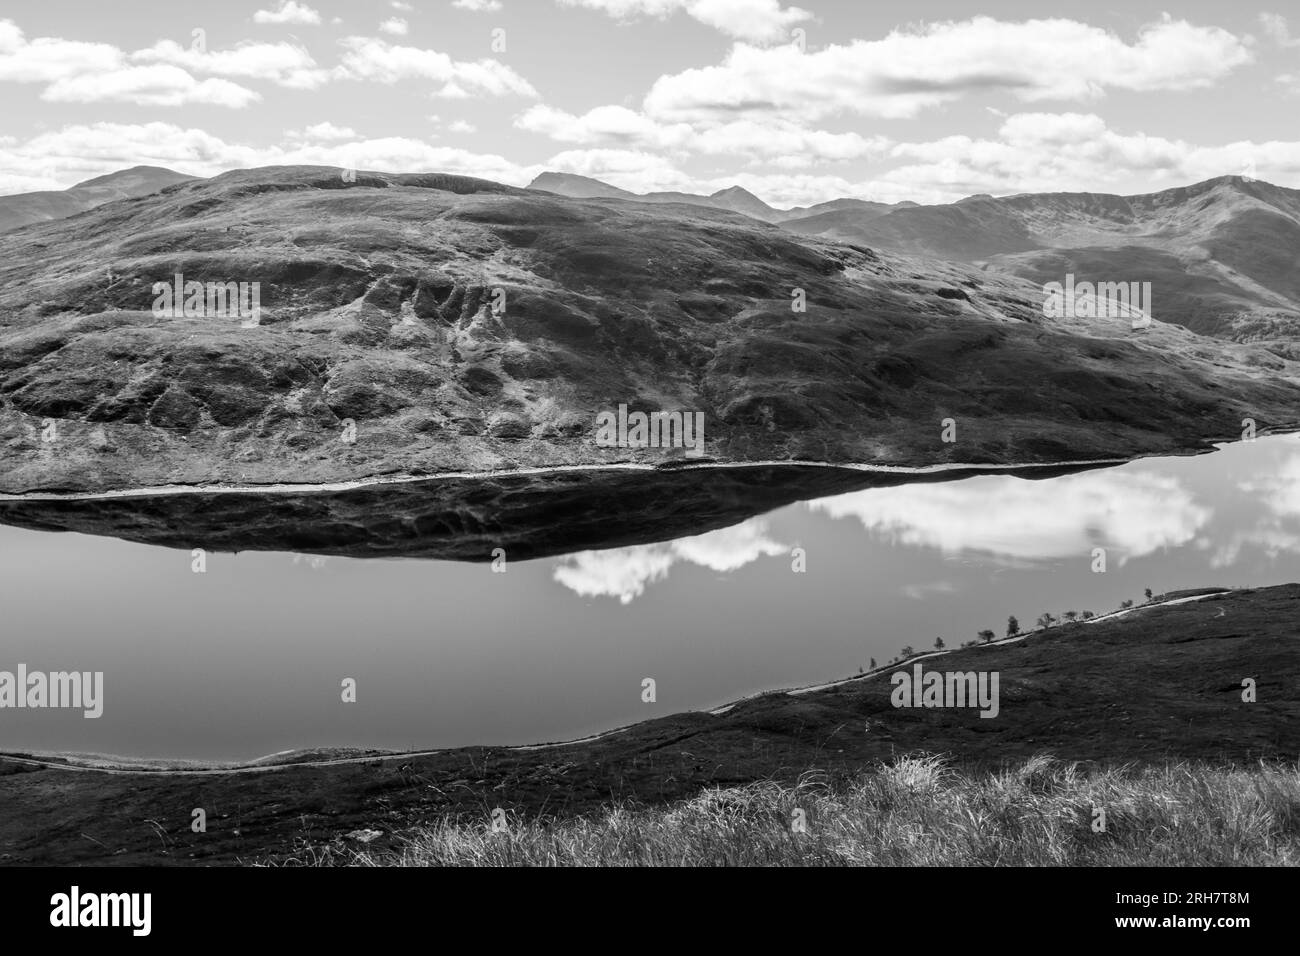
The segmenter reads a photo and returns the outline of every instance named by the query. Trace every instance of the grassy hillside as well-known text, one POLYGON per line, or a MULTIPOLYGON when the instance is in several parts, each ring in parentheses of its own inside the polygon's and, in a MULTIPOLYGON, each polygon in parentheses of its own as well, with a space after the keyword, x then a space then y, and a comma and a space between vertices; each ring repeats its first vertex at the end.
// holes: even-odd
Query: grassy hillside
POLYGON ((1293 764, 1230 768, 1194 763, 1095 770, 1038 756, 1000 771, 956 771, 939 757, 901 757, 855 776, 832 778, 813 769, 792 785, 770 782, 709 789, 665 809, 623 804, 590 815, 545 821, 505 818, 497 831, 480 814, 445 817, 403 833, 384 850, 372 850, 357 837, 300 846, 282 865, 325 866, 1300 866, 1300 772, 1293 764))

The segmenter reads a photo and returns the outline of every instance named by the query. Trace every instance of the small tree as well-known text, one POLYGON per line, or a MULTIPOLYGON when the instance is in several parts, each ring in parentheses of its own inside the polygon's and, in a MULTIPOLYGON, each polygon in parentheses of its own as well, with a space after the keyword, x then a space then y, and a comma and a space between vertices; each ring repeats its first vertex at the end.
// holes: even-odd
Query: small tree
POLYGON ((1071 610, 1064 613, 1064 618, 1068 621, 1072 622, 1076 620, 1079 616, 1077 611, 1071 610))
POLYGON ((990 642, 994 639, 995 635, 993 631, 989 629, 985 629, 978 632, 978 637, 986 643, 990 642))
POLYGON ((1017 618, 1013 615, 1009 616, 1006 633, 1007 637, 1012 637, 1018 635, 1020 632, 1020 627, 1017 618))
POLYGON ((1081 612, 1080 616, 1082 620, 1088 620, 1096 616, 1091 610, 1085 610, 1081 612))
POLYGON ((875 658, 871 656, 869 665, 870 669, 874 670, 877 666, 877 662, 875 658))
POLYGON ((1049 612, 1044 612, 1037 620, 1037 625, 1041 628, 1049 628, 1057 623, 1057 619, 1049 612))
POLYGON ((1147 602, 1151 602, 1153 595, 1151 588, 1146 588, 1144 592, 1145 597, 1147 602))
POLYGON ((906 645, 901 649, 900 656, 903 660, 914 655, 914 649, 910 645, 906 645))
POLYGON ((942 650, 945 646, 945 645, 941 637, 936 637, 934 645, 935 649, 942 650))
POLYGON ((1128 609, 1133 607, 1134 603, 1133 599, 1129 599, 1124 601, 1120 605, 1121 609, 1128 609))

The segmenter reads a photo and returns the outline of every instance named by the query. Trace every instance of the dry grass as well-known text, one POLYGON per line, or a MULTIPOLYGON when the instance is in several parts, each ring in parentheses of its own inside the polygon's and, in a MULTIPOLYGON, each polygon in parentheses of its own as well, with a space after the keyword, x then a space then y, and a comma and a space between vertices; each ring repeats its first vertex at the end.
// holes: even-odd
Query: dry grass
POLYGON ((769 782, 705 792, 667 809, 615 805, 596 815, 548 821, 508 819, 505 831, 493 832, 486 818, 444 818, 404 834, 395 849, 357 850, 344 841, 303 848, 290 865, 509 866, 603 866, 936 865, 940 866, 1057 865, 1300 865, 1300 766, 1261 765, 1247 769, 1182 763, 1163 767, 1088 770, 1041 755, 1002 772, 964 773, 951 768, 941 757, 906 757, 837 783, 809 771, 792 787, 769 782), (1094 831, 1094 809, 1105 810, 1105 832, 1094 831), (802 812, 807 829, 795 833, 796 810, 802 812))

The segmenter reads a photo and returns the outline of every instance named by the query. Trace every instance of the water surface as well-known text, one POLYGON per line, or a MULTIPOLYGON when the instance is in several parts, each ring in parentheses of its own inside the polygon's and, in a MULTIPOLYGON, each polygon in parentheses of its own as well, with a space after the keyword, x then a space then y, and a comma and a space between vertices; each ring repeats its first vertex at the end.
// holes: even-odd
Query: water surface
MULTIPOLYGON (((1044 611, 1107 611, 1150 590, 1273 584, 1300 580, 1300 438, 1282 435, 1224 447, 1211 455, 1144 460, 1110 468, 1035 480, 1003 474, 869 488, 786 505, 699 535, 508 562, 504 574, 483 563, 416 558, 360 558, 279 552, 209 553, 205 574, 192 573, 190 551, 96 535, 0 526, 0 669, 104 671, 106 703, 98 721, 65 711, 0 710, 0 749, 96 752, 138 756, 245 759, 292 748, 331 746, 412 748, 563 740, 668 712, 711 707, 757 691, 839 678, 895 656, 904 645, 957 644, 988 628, 1002 634, 1011 613, 1027 626, 1044 611), (340 681, 357 680, 358 702, 342 703, 340 681), (657 682, 657 702, 642 702, 644 678, 657 682), (1106 548, 1106 572, 1091 571, 1097 547, 1106 548), (807 571, 796 573, 798 548, 807 571)), ((731 520, 729 512, 698 515, 702 527, 731 520)), ((575 510, 567 519, 591 524, 592 514, 575 510)))

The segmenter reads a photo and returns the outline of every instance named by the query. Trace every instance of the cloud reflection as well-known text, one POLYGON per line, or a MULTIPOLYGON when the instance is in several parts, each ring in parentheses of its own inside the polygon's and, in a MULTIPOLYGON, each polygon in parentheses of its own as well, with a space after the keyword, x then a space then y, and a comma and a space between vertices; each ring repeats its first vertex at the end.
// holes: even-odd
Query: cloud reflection
POLYGON ((683 561, 721 572, 731 572, 762 557, 788 553, 790 548, 770 538, 767 521, 755 517, 737 525, 700 535, 655 544, 577 553, 560 559, 554 571, 554 579, 583 597, 600 596, 617 597, 624 605, 643 594, 647 585, 663 580, 673 565, 683 561))
POLYGON ((974 551, 1006 561, 1042 561, 1070 557, 1087 558, 1092 547, 1113 548, 1119 563, 1192 540, 1210 518, 1213 510, 1198 503, 1176 478, 1151 473, 1112 470, 1036 481, 1006 476, 984 476, 948 483, 906 485, 853 492, 809 502, 807 507, 835 518, 856 518, 871 533, 899 545, 937 549, 948 554, 974 551))

